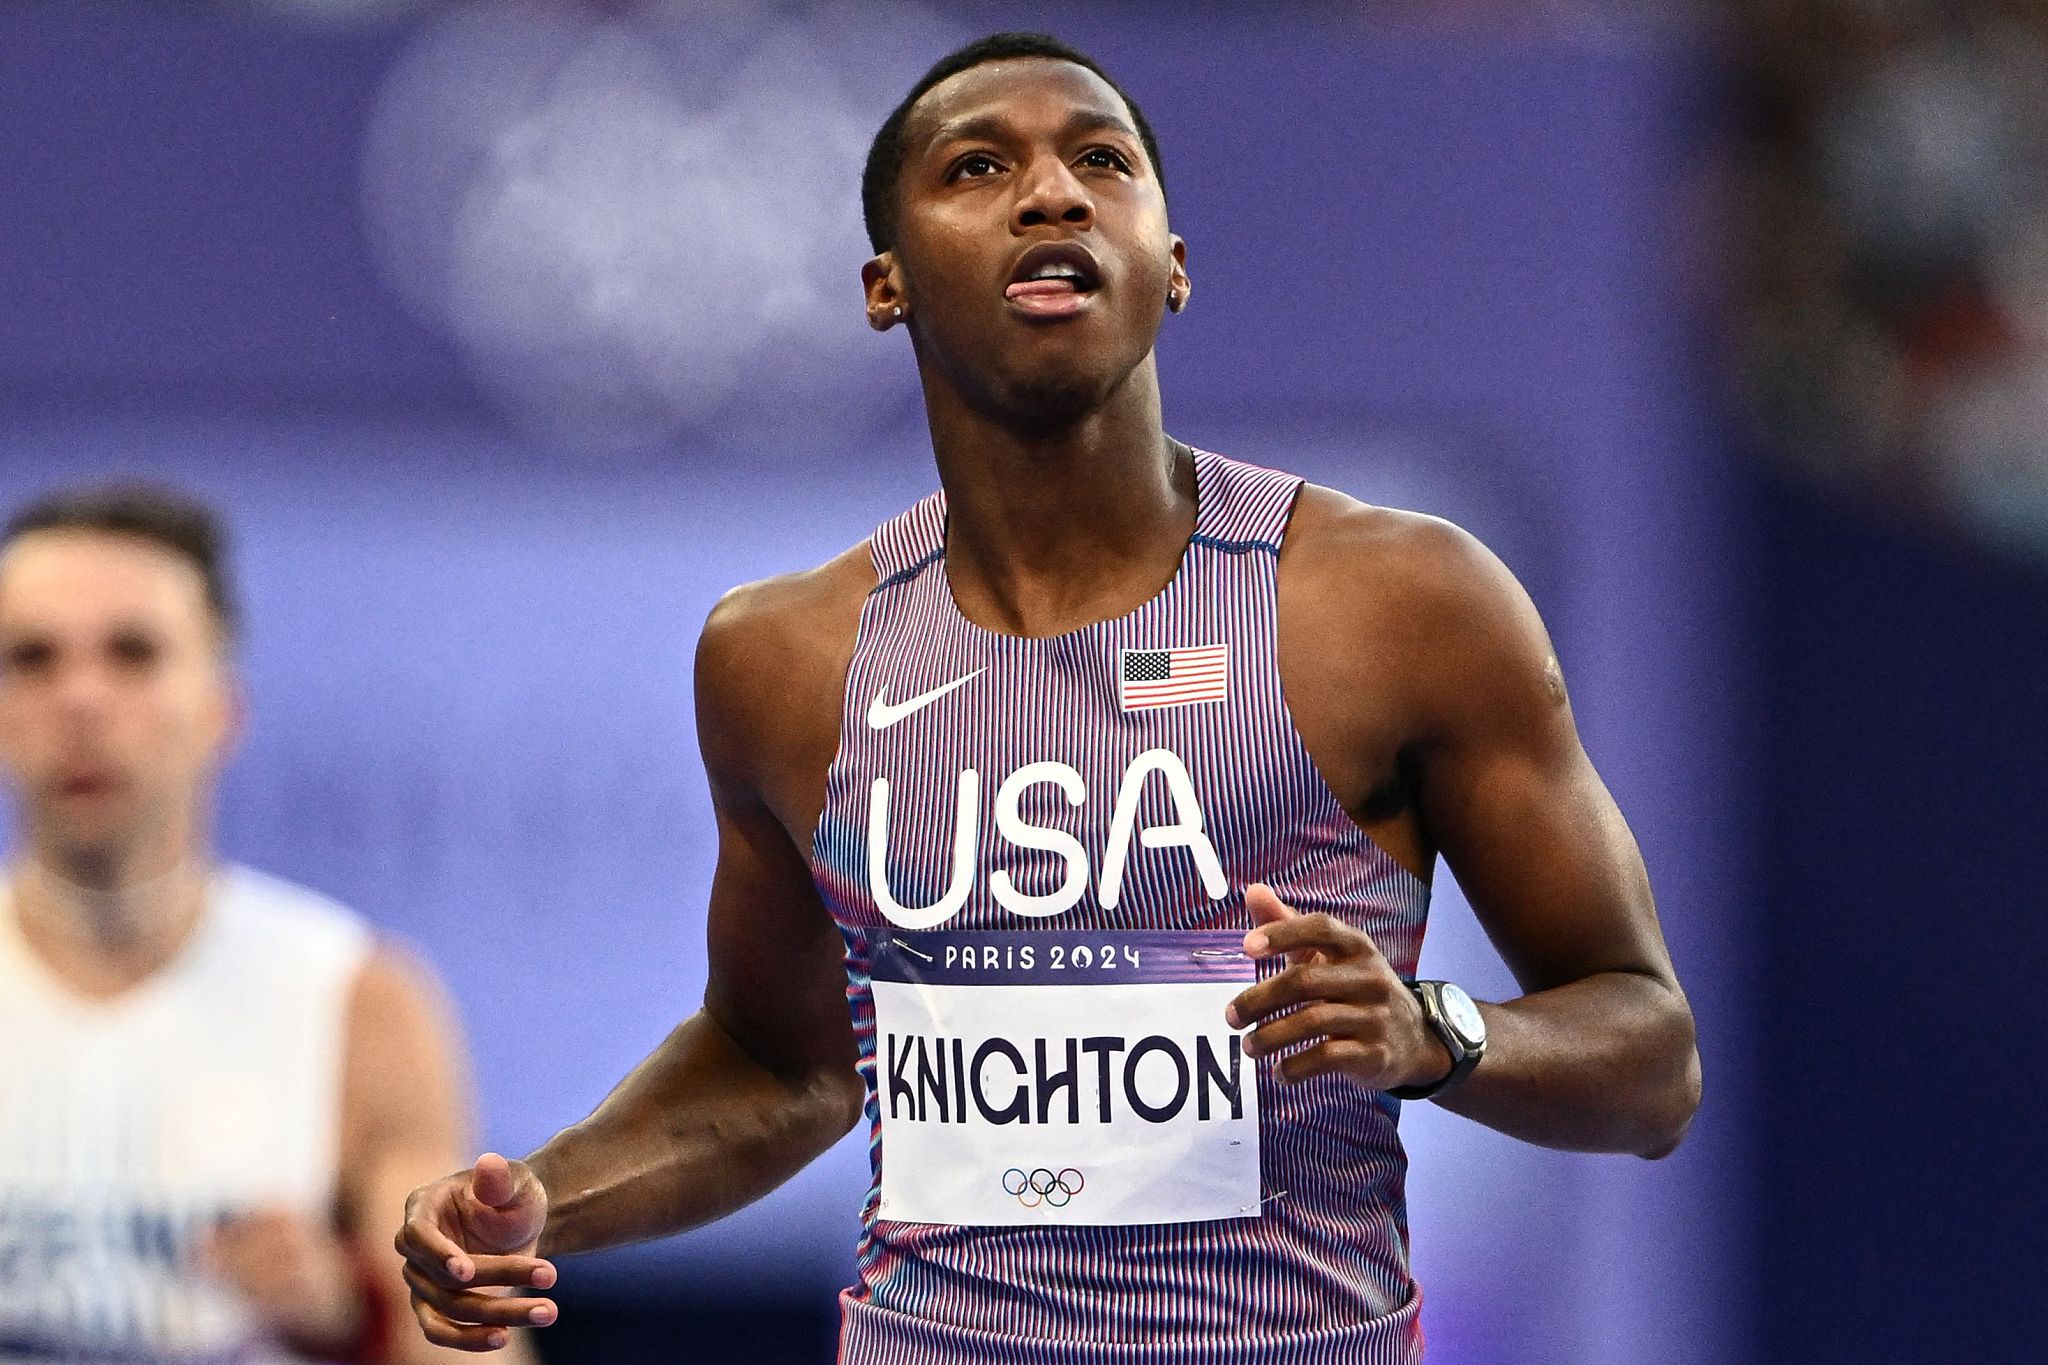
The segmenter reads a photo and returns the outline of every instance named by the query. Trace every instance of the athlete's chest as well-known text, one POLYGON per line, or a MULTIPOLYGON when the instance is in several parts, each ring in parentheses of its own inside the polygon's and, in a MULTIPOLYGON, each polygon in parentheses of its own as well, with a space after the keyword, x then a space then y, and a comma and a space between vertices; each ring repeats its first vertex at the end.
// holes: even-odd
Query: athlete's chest
POLYGON ((823 883, 837 890, 835 913, 909 928, 994 926, 1079 913, 1092 923, 1169 926, 1209 920, 1299 822, 1293 808, 1322 794, 1289 723, 1274 670, 1271 627, 1240 635, 1214 620, 1196 619, 1147 630, 1134 623, 1047 640, 1011 640, 975 632, 886 636, 856 653, 849 670, 843 731, 828 779, 813 855, 823 883))

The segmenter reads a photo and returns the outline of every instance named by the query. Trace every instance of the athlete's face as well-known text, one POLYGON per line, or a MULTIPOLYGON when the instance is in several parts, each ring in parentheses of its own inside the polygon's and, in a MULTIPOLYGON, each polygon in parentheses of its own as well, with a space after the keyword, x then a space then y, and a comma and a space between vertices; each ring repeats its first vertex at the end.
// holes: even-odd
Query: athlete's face
POLYGON ((222 637, 197 568, 169 550, 137 537, 89 531, 30 532, 0 554, 0 766, 18 800, 31 842, 45 855, 67 860, 120 857, 150 837, 190 829, 234 725, 236 705, 222 637))
POLYGON ((1170 291, 1185 297, 1184 245, 1169 232, 1163 192, 1124 102, 1105 81, 1081 66, 1036 57, 987 63, 945 80, 922 97, 905 124, 905 157, 897 189, 895 245, 865 270, 870 318, 886 326, 899 306, 912 326, 921 361, 980 408, 1033 421, 1069 421, 1099 406, 1151 352, 1170 291))

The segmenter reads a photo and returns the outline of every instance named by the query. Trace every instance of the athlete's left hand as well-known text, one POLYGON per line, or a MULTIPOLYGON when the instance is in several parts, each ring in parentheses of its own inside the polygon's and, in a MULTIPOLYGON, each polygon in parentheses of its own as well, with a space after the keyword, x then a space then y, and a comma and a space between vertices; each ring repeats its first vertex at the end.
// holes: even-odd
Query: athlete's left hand
POLYGON ((1256 960, 1285 954, 1289 966, 1239 993, 1225 1013, 1232 1028, 1257 1025, 1244 1041, 1246 1054, 1260 1058, 1298 1047, 1275 1068, 1288 1083, 1326 1074, 1341 1074, 1373 1090, 1434 1082, 1450 1072, 1450 1054, 1425 1021, 1420 1004, 1368 934, 1326 913, 1302 914, 1285 904, 1269 886, 1255 883, 1246 889, 1246 904, 1257 926, 1245 937, 1245 951, 1256 960))

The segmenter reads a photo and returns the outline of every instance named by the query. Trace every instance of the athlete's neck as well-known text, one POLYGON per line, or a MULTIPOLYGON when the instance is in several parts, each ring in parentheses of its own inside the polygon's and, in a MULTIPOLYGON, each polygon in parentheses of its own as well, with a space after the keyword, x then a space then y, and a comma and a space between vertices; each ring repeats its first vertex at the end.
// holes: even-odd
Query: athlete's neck
POLYGON ((72 857, 39 851, 32 844, 9 875, 14 913, 24 940, 67 986, 90 998, 106 998, 132 988, 166 966, 185 945, 203 914, 211 868, 206 858, 187 848, 153 859, 100 853, 72 857))
POLYGON ((1195 524, 1195 483, 1190 456, 1163 431, 1155 370, 1149 357, 1103 405, 1071 422, 1048 427, 1006 422, 927 388, 927 409, 941 481, 947 496, 946 570, 956 602, 970 620, 1007 633, 1031 636, 1056 634, 1124 614, 1157 593, 1176 571, 1195 524))

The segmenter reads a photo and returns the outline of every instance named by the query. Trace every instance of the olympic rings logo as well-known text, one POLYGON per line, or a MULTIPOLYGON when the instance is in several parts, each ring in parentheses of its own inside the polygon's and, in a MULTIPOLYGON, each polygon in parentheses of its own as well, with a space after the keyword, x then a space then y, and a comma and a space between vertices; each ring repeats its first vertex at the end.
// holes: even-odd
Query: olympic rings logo
POLYGON ((1058 1208, 1066 1205, 1085 1188, 1085 1178, 1079 1170, 1069 1167, 1056 1172, 1046 1168, 1036 1168, 1028 1173, 1019 1168, 1010 1168, 1003 1173, 1000 1184, 1006 1194, 1016 1197, 1025 1208, 1034 1208, 1042 1205, 1058 1208))

